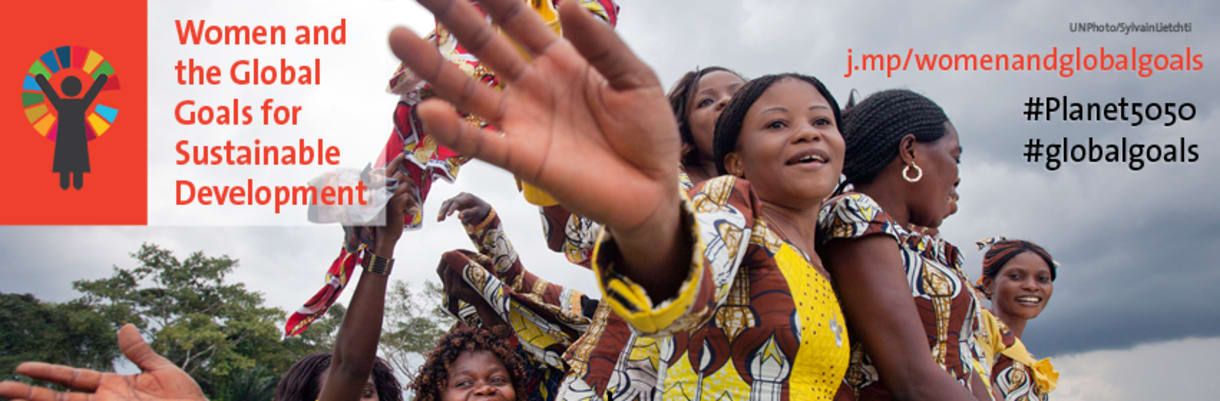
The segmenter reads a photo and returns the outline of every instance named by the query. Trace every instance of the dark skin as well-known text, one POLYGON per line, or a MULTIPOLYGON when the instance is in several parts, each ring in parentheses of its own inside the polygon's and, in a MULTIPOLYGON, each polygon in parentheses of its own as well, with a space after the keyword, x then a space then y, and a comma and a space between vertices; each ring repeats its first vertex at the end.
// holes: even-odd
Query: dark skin
POLYGON ((703 75, 698 81, 696 91, 689 101, 686 110, 688 110, 686 117, 695 144, 683 143, 683 148, 697 148, 700 156, 698 164, 684 166, 685 170, 692 182, 698 183, 717 176, 717 164, 714 158, 713 140, 716 120, 734 94, 745 82, 741 77, 727 71, 713 71, 703 75))
POLYGON ((1017 337, 1021 337, 1028 321, 1037 317, 1044 309, 1052 296, 1054 287, 1050 266, 1043 259, 1033 252, 1026 251, 1014 256, 992 277, 983 276, 982 283, 986 295, 991 301, 992 305, 990 309, 1017 337))
MULTIPOLYGON (((883 382, 897 400, 992 400, 981 377, 971 376, 973 394, 937 365, 931 354, 924 329, 907 283, 897 243, 891 237, 875 235, 857 239, 831 241, 823 249, 823 257, 836 285, 836 291, 854 336, 862 341, 878 369, 883 382)), ((949 198, 957 181, 957 165, 961 152, 955 129, 946 122, 946 135, 934 142, 917 143, 912 135, 905 136, 899 143, 899 155, 884 168, 872 182, 856 186, 856 190, 870 196, 899 224, 936 228, 950 212, 949 198), (905 166, 913 162, 923 168, 923 177, 916 183, 907 182, 901 175, 905 166)))
POLYGON ((175 401, 207 401, 197 383, 185 372, 163 357, 155 353, 143 340, 134 324, 125 324, 118 333, 119 348, 126 358, 140 368, 141 373, 128 375, 77 368, 40 362, 24 362, 16 367, 16 373, 61 385, 75 391, 62 392, 23 383, 8 381, 0 382, 0 397, 16 400, 21 399, 33 401, 127 401, 150 400, 175 401))
POLYGON ((463 224, 470 226, 476 225, 482 222, 488 215, 492 209, 490 205, 480 198, 472 194, 466 192, 462 192, 455 196, 446 200, 442 203, 438 213, 437 222, 443 221, 448 217, 456 213, 463 224))
POLYGON ((842 169, 845 145, 838 128, 834 123, 834 114, 828 102, 811 84, 788 77, 773 84, 751 105, 744 118, 736 149, 725 156, 725 168, 731 174, 750 180, 760 201, 764 217, 771 227, 811 258, 817 258, 815 251, 818 210, 823 200, 832 190, 842 169), (812 161, 799 162, 807 157, 816 159, 812 161))
MULTIPOLYGON (((198 384, 185 372, 168 360, 157 354, 145 343, 134 325, 128 324, 120 329, 118 341, 121 352, 143 371, 139 374, 122 375, 40 362, 25 362, 17 367, 16 372, 33 378, 52 382, 76 391, 63 392, 11 381, 0 382, 0 397, 36 401, 128 401, 151 400, 174 401, 207 401, 198 384)), ((380 333, 387 275, 362 274, 337 339, 333 358, 319 400, 359 400, 369 379, 380 333)), ((418 204, 405 182, 405 173, 397 170, 403 160, 401 154, 387 166, 387 172, 400 183, 387 204, 386 224, 376 227, 377 239, 373 253, 387 258, 393 255, 394 247, 402 232, 404 211, 418 204)))
POLYGON ((481 350, 479 351, 468 351, 460 355, 447 369, 449 373, 447 380, 446 387, 441 394, 441 401, 507 401, 517 399, 515 390, 512 385, 511 377, 508 371, 497 357, 491 351, 481 350))
MULTIPOLYGON (((358 401, 371 375, 382 326, 386 287, 390 275, 368 273, 362 271, 336 339, 331 365, 327 371, 319 399, 325 401, 358 401)), ((418 205, 418 200, 414 198, 405 172, 401 168, 405 156, 401 154, 386 165, 386 175, 399 183, 386 206, 385 224, 375 227, 375 243, 373 249, 374 255, 392 259, 395 246, 403 233, 403 218, 405 211, 418 205)))
POLYGON ((548 193, 571 211, 603 223, 614 235, 624 262, 614 268, 643 286, 654 302, 674 297, 682 280, 693 247, 679 220, 680 197, 676 188, 680 148, 677 126, 656 74, 633 54, 611 28, 583 10, 575 1, 565 1, 560 7, 560 19, 566 41, 561 39, 519 0, 488 0, 480 3, 501 30, 495 30, 469 2, 427 0, 420 2, 508 86, 502 93, 475 81, 444 60, 432 44, 403 27, 390 34, 390 49, 414 71, 430 83, 438 97, 421 103, 418 110, 427 130, 442 143, 465 154, 501 167, 548 193), (504 131, 504 135, 476 129, 457 116, 455 107, 479 115, 504 131), (513 42, 532 58, 528 62, 513 42))
MULTIPOLYGON (((469 226, 475 226, 484 221, 492 210, 491 206, 473 194, 463 192, 444 201, 439 210, 437 220, 439 222, 456 213, 463 224, 469 226)), ((494 333, 511 333, 509 326, 486 302, 473 303, 482 322, 482 326, 490 330, 494 333)), ((459 291, 475 291, 470 286, 458 286, 459 291)), ((465 294, 469 299, 481 298, 481 294, 465 294)))

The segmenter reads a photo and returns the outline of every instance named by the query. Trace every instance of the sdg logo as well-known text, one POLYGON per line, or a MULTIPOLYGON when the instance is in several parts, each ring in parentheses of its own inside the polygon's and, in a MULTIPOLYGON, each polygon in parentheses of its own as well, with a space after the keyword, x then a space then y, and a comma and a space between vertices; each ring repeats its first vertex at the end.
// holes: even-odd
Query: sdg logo
POLYGON ((84 186, 84 173, 91 172, 88 143, 110 130, 118 115, 118 94, 120 87, 115 69, 101 54, 87 48, 78 46, 61 46, 44 53, 33 62, 24 78, 21 88, 21 104, 26 118, 35 132, 54 143, 53 173, 59 173, 59 187, 65 191, 71 186, 79 191, 84 186))

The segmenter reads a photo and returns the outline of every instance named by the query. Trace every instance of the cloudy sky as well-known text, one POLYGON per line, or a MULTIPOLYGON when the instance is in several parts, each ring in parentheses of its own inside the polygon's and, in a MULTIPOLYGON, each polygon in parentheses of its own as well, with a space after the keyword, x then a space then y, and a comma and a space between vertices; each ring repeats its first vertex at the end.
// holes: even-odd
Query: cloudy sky
MULTIPOLYGON (((981 257, 972 244, 980 237, 997 234, 1038 241, 1062 264, 1051 305, 1026 331, 1024 341, 1037 356, 1054 356, 1062 374, 1058 399, 1141 399, 1165 390, 1187 399, 1220 391, 1203 362, 1220 355, 1220 312, 1215 287, 1220 284, 1220 223, 1215 172, 1220 171, 1217 105, 1220 81, 1215 73, 1218 3, 1199 1, 1170 6, 1140 2, 1095 2, 1067 5, 1052 0, 1010 3, 931 2, 693 1, 623 1, 618 31, 667 84, 695 66, 724 65, 750 76, 791 70, 821 77, 842 104, 853 89, 865 94, 896 87, 916 90, 939 102, 957 127, 964 147, 960 211, 941 228, 947 238, 967 252, 968 274, 977 279, 981 257), (1152 51, 1201 53, 1202 72, 1158 72, 1146 79, 1129 72, 1079 72, 1067 79, 1048 72, 895 71, 893 76, 859 71, 844 79, 847 51, 862 52, 1045 53, 1057 46, 1152 51), (1068 164, 1053 172, 1022 159, 1022 145, 1031 137, 1054 143, 1066 137, 1073 141, 1176 143, 1182 138, 1198 146, 1199 160, 1193 163, 1150 164, 1137 172, 1121 164, 1068 164), (1030 96, 1061 97, 1087 102, 1192 102, 1198 115, 1171 126, 1109 122, 1025 122, 1022 103, 1030 96), (1072 22, 1190 22, 1191 33, 1070 33, 1072 22)), ((106 277, 113 265, 132 266, 128 254, 147 241, 185 254, 196 250, 235 257, 242 263, 232 278, 265 295, 270 304, 290 311, 315 292, 340 240, 338 227, 306 226, 299 213, 266 220, 266 210, 172 209, 172 180, 184 178, 223 184, 243 174, 288 183, 320 173, 317 168, 251 171, 172 167, 172 143, 181 138, 208 141, 322 137, 343 147, 345 167, 359 167, 374 156, 388 132, 395 98, 382 90, 397 62, 384 45, 390 27, 402 24, 421 32, 431 29, 431 18, 412 2, 358 1, 339 6, 324 2, 211 2, 150 3, 150 199, 153 227, 0 227, 1 291, 27 293, 55 302, 75 298, 71 280, 106 277), (202 19, 218 24, 335 24, 347 18, 347 45, 303 48, 185 47, 177 44, 173 19, 202 19), (302 62, 322 58, 325 81, 318 87, 263 88, 238 87, 184 88, 173 84, 172 63, 187 56, 222 65, 253 56, 302 62), (189 97, 203 102, 258 101, 267 97, 305 106, 305 119, 295 127, 182 127, 172 123, 172 104, 189 97)), ((424 210, 429 221, 442 200, 461 191, 476 193, 495 205, 527 266, 545 278, 594 293, 593 277, 545 250, 537 213, 516 194, 510 174, 472 161, 454 184, 437 183, 424 210)), ((398 248, 396 278, 416 283, 431 279, 440 252, 469 245, 456 221, 428 222, 423 230, 406 234, 398 248)))

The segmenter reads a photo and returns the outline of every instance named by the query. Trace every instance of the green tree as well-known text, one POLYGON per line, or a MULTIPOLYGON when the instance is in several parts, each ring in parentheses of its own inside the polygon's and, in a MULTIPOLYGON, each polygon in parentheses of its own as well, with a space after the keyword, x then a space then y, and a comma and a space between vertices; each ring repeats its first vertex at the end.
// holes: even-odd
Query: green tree
POLYGON ((439 338, 453 326, 455 319, 442 308, 443 288, 436 281, 426 281, 422 291, 414 293, 404 281, 396 280, 387 296, 385 320, 379 348, 380 352, 396 371, 408 379, 415 377, 418 368, 427 352, 434 348, 439 338))
MULTIPOLYGON (((298 359, 311 352, 328 352, 332 344, 329 338, 339 322, 330 315, 316 323, 319 327, 310 335, 282 341, 282 320, 286 314, 281 309, 265 306, 262 295, 248 290, 243 284, 225 281, 239 262, 227 256, 211 257, 197 251, 184 259, 177 258, 171 251, 152 244, 144 244, 133 255, 137 266, 125 268, 115 267, 112 276, 100 279, 74 281, 73 286, 83 294, 76 302, 96 309, 111 325, 111 338, 122 323, 130 322, 139 327, 154 349, 189 373, 214 400, 244 399, 237 394, 258 395, 268 381, 272 383, 298 359)), ((335 310, 341 317, 342 308, 335 310)))
POLYGON ((56 303, 41 301, 30 294, 0 294, 0 380, 26 380, 14 374, 15 366, 21 362, 34 360, 53 361, 73 366, 104 370, 112 370, 114 360, 119 356, 115 332, 104 317, 80 302, 56 303))

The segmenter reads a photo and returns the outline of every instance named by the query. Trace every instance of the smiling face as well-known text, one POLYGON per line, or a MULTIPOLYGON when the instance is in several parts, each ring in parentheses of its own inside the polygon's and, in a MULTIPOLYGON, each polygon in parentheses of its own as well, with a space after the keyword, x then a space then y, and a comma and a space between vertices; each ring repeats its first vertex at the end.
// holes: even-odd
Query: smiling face
POLYGON ((468 351, 459 356, 447 369, 448 373, 446 384, 442 394, 442 401, 464 401, 483 400, 506 401, 515 400, 516 396, 509 373, 499 359, 490 351, 483 350, 479 351, 468 351))
POLYGON ((705 73, 699 80, 695 92, 689 101, 686 118, 697 150, 704 157, 710 158, 714 155, 713 142, 716 121, 721 112, 735 93, 745 82, 742 78, 731 72, 720 70, 705 73))
MULTIPOLYGON (((910 222, 923 227, 937 228, 947 216, 956 211, 956 185, 960 183, 958 166, 962 152, 957 131, 951 123, 945 122, 945 135, 934 141, 914 144, 916 152, 913 162, 923 171, 922 179, 910 184, 915 190, 911 200, 911 209, 910 222)), ((908 177, 913 178, 917 174, 912 166, 908 177)))
POLYGON ((1026 251, 1013 256, 999 271, 994 278, 984 277, 983 286, 988 289, 992 302, 993 308, 998 315, 1006 320, 1011 319, 1029 320, 1038 316, 1048 303, 1053 292, 1053 281, 1051 271, 1045 260, 1033 252, 1026 251))
POLYGON ((749 108, 742 123, 736 149, 725 156, 725 166, 730 173, 750 180, 760 197, 776 204, 794 208, 815 207, 834 189, 843 165, 845 144, 836 124, 833 111, 829 103, 811 83, 793 78, 784 78, 769 87, 749 108))

